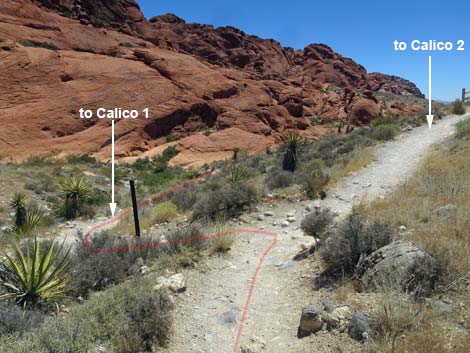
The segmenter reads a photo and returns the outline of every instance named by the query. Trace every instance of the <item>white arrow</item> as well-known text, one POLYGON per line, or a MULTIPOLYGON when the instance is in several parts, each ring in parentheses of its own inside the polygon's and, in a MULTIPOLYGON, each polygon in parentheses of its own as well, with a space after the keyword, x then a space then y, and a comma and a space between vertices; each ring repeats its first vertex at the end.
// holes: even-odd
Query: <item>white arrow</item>
POLYGON ((427 121, 430 129, 432 126, 434 117, 432 114, 432 58, 433 57, 429 56, 429 92, 428 96, 429 102, 429 112, 427 116, 427 121))
POLYGON ((109 204, 112 216, 114 217, 116 209, 115 196, 115 161, 114 157, 115 153, 115 142, 114 138, 115 132, 115 123, 113 119, 112 122, 112 155, 111 184, 112 202, 109 204))

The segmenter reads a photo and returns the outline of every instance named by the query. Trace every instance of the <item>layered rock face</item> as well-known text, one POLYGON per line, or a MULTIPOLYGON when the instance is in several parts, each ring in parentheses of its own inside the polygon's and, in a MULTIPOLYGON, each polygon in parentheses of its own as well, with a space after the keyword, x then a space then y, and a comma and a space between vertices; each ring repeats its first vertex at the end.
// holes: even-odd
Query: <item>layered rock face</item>
POLYGON ((151 156, 161 153, 167 142, 167 136, 181 138, 176 144, 181 151, 175 162, 186 166, 227 157, 235 147, 250 151, 260 150, 277 143, 285 129, 298 129, 307 137, 313 138, 325 132, 324 123, 340 121, 347 123, 364 124, 388 111, 398 114, 411 114, 420 110, 419 106, 407 107, 401 104, 378 101, 373 92, 388 92, 401 95, 423 96, 415 86, 406 80, 379 74, 369 75, 363 67, 322 44, 311 45, 301 51, 283 47, 275 40, 264 40, 231 27, 217 28, 207 25, 189 24, 174 15, 165 15, 146 20, 134 0, 4 0, 0 4, 0 70, 3 80, 0 90, 0 157, 22 159, 32 154, 53 154, 57 156, 89 153, 100 159, 108 159, 110 154, 110 121, 79 118, 79 108, 95 110, 99 108, 149 109, 149 119, 121 120, 116 123, 116 149, 119 158, 130 161, 142 155, 151 156))

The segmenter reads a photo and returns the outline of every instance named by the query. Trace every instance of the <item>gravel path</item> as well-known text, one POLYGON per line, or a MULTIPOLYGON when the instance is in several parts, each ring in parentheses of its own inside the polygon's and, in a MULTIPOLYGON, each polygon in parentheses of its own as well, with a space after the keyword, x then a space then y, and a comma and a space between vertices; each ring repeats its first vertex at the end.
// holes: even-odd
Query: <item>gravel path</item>
MULTIPOLYGON (((344 335, 335 336, 333 343, 328 334, 319 334, 299 340, 296 336, 301 310, 314 295, 311 286, 312 268, 308 261, 293 263, 292 258, 300 249, 302 245, 312 243, 312 238, 304 236, 299 228, 300 222, 306 212, 307 202, 282 202, 273 206, 261 205, 254 214, 244 216, 245 222, 234 224, 234 228, 264 229, 278 233, 278 242, 266 258, 258 277, 241 338, 241 348, 254 342, 265 349, 242 350, 246 352, 293 353, 312 352, 313 346, 316 352, 344 352, 360 352, 362 347, 344 335), (290 216, 297 219, 284 228, 280 224, 290 216)), ((188 283, 188 290, 175 299, 177 304, 175 337, 167 352, 177 353, 226 353, 234 351, 236 338, 243 309, 254 272, 261 255, 269 245, 270 239, 254 234, 240 234, 232 249, 228 254, 213 258, 193 269, 184 272, 188 283)), ((371 199, 385 194, 411 174, 433 144, 440 142, 453 133, 455 123, 465 117, 449 117, 430 128, 424 127, 417 128, 378 148, 375 162, 357 173, 342 180, 326 200, 321 201, 322 206, 329 207, 343 215, 349 212, 353 204, 364 198, 371 199)))

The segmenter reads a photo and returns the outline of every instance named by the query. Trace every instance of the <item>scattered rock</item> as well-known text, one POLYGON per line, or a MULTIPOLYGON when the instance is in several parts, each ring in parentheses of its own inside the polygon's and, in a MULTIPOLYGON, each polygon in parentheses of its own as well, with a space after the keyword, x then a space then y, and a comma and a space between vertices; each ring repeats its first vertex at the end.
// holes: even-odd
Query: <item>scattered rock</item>
MULTIPOLYGON (((303 249, 293 257, 293 260, 296 261, 300 261, 305 259, 311 255, 315 253, 316 249, 316 243, 315 243, 303 249)), ((303 244, 301 245, 305 245, 307 244, 303 244)))
POLYGON ((452 313, 454 309, 453 305, 437 299, 426 299, 426 303, 428 307, 435 311, 439 313, 452 313))
POLYGON ((273 217, 274 215, 275 214, 271 211, 266 211, 264 214, 264 216, 269 217, 273 217))
POLYGON ((257 221, 263 221, 264 219, 265 218, 261 215, 258 215, 257 217, 257 221))
POLYGON ((407 231, 407 227, 403 225, 402 224, 399 228, 399 232, 401 232, 402 233, 407 231))
POLYGON ((285 227, 284 228, 289 226, 289 222, 288 221, 284 221, 281 223, 281 227, 285 227))
POLYGON ((435 214, 439 217, 442 218, 446 218, 452 215, 452 213, 456 211, 457 207, 456 206, 452 204, 448 204, 435 210, 435 214))
POLYGON ((327 313, 331 313, 336 309, 334 305, 333 305, 329 299, 325 299, 323 303, 324 307, 324 309, 327 313))
POLYGON ((291 217, 287 218, 287 220, 289 223, 293 223, 296 222, 296 218, 294 217, 291 217))
POLYGON ((255 336, 253 336, 249 341, 241 346, 241 353, 258 353, 264 350, 265 350, 266 346, 265 342, 261 339, 255 336))
POLYGON ((356 312, 352 317, 349 323, 349 333, 350 337, 356 340, 361 341, 367 340, 369 336, 369 332, 371 327, 371 321, 364 313, 360 312, 356 312))
POLYGON ((231 324, 236 322, 236 315, 234 312, 230 311, 223 313, 219 318, 219 322, 221 322, 223 324, 231 324))
POLYGON ((184 277, 183 274, 179 273, 167 278, 162 276, 157 278, 157 284, 154 288, 154 290, 159 290, 163 288, 167 288, 171 290, 172 292, 176 293, 180 293, 185 291, 186 289, 186 282, 184 277))
POLYGON ((313 305, 309 305, 303 309, 297 335, 299 339, 300 338, 306 337, 321 330, 323 326, 322 315, 322 309, 317 306, 313 305))

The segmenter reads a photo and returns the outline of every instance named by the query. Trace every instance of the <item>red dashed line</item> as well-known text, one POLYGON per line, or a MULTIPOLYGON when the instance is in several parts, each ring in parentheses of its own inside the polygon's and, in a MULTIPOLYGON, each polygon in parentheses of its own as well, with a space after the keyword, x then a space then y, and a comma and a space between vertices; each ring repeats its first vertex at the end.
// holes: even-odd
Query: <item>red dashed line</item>
MULTIPOLYGON (((276 244, 277 240, 277 233, 268 231, 252 229, 235 229, 221 233, 214 234, 191 238, 161 242, 150 243, 123 247, 107 248, 94 248, 90 243, 90 238, 92 234, 101 229, 117 222, 123 217, 131 212, 131 207, 119 213, 116 217, 97 225, 88 230, 85 236, 84 243, 85 247, 92 253, 107 253, 166 246, 171 244, 186 243, 208 240, 220 237, 243 233, 250 234, 257 234, 271 237, 272 239, 269 245, 264 251, 260 258, 252 278, 238 328, 233 349, 234 353, 238 351, 243 330, 245 325, 248 312, 258 275, 266 256, 273 248, 276 244)), ((138 205, 139 209, 143 208, 165 198, 179 190, 187 187, 211 175, 214 171, 210 171, 200 176, 181 184, 138 205)))

